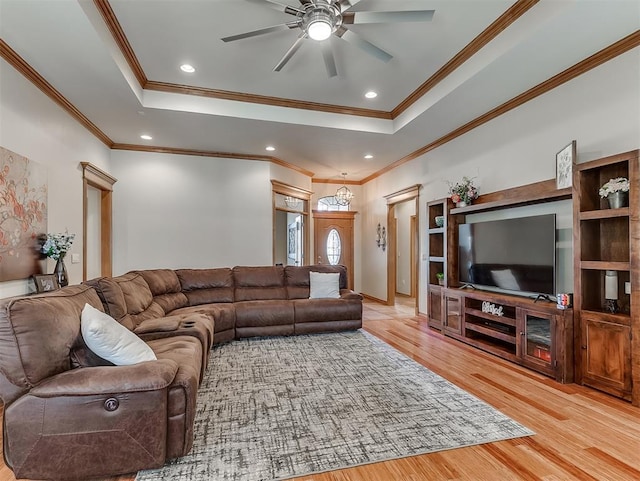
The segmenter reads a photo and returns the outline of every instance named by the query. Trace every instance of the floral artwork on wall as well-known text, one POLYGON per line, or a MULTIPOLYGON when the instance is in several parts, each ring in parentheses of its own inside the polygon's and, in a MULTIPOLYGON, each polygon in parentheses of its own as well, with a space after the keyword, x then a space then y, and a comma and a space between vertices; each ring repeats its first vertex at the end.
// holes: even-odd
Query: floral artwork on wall
POLYGON ((41 239, 47 230, 47 177, 45 167, 7 149, 0 147, 0 281, 23 279, 42 272, 39 252, 41 239))

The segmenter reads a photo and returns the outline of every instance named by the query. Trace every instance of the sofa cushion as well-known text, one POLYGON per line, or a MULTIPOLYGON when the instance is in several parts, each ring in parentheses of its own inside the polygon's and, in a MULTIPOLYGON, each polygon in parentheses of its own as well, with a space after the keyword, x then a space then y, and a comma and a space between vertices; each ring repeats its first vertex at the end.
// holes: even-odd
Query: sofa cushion
POLYGON ((232 270, 229 268, 214 268, 212 269, 180 269, 176 271, 182 290, 188 300, 188 305, 193 306, 212 303, 230 303, 234 301, 234 283, 232 270))
POLYGON ((81 311, 86 303, 102 311, 102 303, 94 290, 85 285, 75 285, 44 294, 0 300, 0 364, 4 376, 14 385, 21 389, 30 388, 47 378, 71 369, 70 352, 80 334, 81 311))
POLYGON ((175 271, 168 269, 156 269, 152 270, 146 270, 134 271, 141 275, 147 283, 153 297, 153 301, 159 304, 162 308, 165 314, 169 313, 174 310, 188 305, 187 297, 182 292, 181 284, 175 271))
POLYGON ((88 280, 83 282, 83 284, 92 287, 98 295, 103 305, 105 312, 129 329, 133 329, 133 323, 127 314, 127 307, 125 298, 123 292, 115 278, 105 277, 101 277, 88 280))
POLYGON ((235 301, 270 300, 282 300, 287 299, 287 294, 284 279, 284 268, 281 266, 270 266, 250 267, 238 266, 233 268, 233 274, 235 286, 235 301))
POLYGON ((362 317, 362 303, 360 299, 301 299, 292 301, 295 312, 295 323, 322 322, 352 320, 360 320, 362 317))
POLYGON ((294 310, 292 301, 272 300, 263 300, 259 301, 250 301, 238 302, 234 304, 236 312, 236 328, 249 327, 258 327, 282 325, 293 325, 294 321, 294 310))
POLYGON ((321 273, 312 271, 310 274, 310 292, 309 299, 318 299, 331 298, 336 299, 340 297, 339 280, 339 273, 321 273))
POLYGON ((90 350, 99 356, 117 365, 132 365, 142 362, 156 360, 154 353, 148 345, 132 332, 120 324, 107 314, 100 311, 86 303, 82 311, 81 318, 81 330, 83 339, 90 350))
POLYGON ((318 264, 320 265, 302 266, 289 266, 285 267, 285 275, 287 294, 289 299, 308 299, 310 296, 310 272, 331 273, 340 273, 340 289, 347 289, 347 274, 346 267, 341 265, 330 266, 332 265, 318 264))

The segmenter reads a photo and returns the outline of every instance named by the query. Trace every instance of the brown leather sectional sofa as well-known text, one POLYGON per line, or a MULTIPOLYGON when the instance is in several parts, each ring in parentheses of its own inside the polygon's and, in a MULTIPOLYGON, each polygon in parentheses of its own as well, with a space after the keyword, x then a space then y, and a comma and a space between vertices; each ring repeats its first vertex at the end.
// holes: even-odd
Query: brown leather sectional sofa
POLYGON ((360 328, 362 321, 362 297, 346 288, 346 268, 322 265, 298 267, 238 267, 232 268, 134 271, 119 277, 97 279, 46 294, 0 300, 0 393, 4 406, 4 460, 18 478, 47 479, 78 479, 127 473, 160 466, 167 460, 187 454, 192 446, 197 391, 205 372, 210 348, 215 344, 243 337, 316 333, 360 328), (158 360, 127 366, 112 366, 92 354, 83 343, 80 328, 81 311, 86 303, 109 314, 144 340, 153 350, 158 360), (309 299, 309 271, 340 273, 340 299, 309 299))

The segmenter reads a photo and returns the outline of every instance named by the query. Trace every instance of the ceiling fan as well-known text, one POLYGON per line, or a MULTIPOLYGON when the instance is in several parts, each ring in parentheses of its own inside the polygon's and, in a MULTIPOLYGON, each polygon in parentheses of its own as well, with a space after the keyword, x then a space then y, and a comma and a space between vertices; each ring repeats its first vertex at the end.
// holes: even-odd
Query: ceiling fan
POLYGON ((353 12, 349 10, 362 0, 299 0, 300 7, 284 4, 274 0, 246 0, 271 7, 297 18, 289 22, 222 38, 223 42, 229 42, 284 30, 295 29, 301 30, 297 39, 274 68, 274 71, 280 71, 299 49, 306 38, 321 42, 324 61, 329 78, 338 75, 335 60, 330 42, 322 42, 333 35, 350 43, 378 59, 387 62, 391 59, 392 55, 371 43, 358 34, 348 29, 347 25, 360 24, 393 23, 404 22, 426 22, 432 19, 435 10, 394 11, 376 12, 353 12))

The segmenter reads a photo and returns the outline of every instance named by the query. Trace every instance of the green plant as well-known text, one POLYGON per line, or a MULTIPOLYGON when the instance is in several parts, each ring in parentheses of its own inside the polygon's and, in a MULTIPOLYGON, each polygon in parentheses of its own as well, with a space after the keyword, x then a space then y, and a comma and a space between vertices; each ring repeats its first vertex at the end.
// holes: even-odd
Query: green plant
POLYGON ((440 272, 439 272, 435 274, 437 275, 436 276, 437 280, 444 280, 444 273, 440 272))

